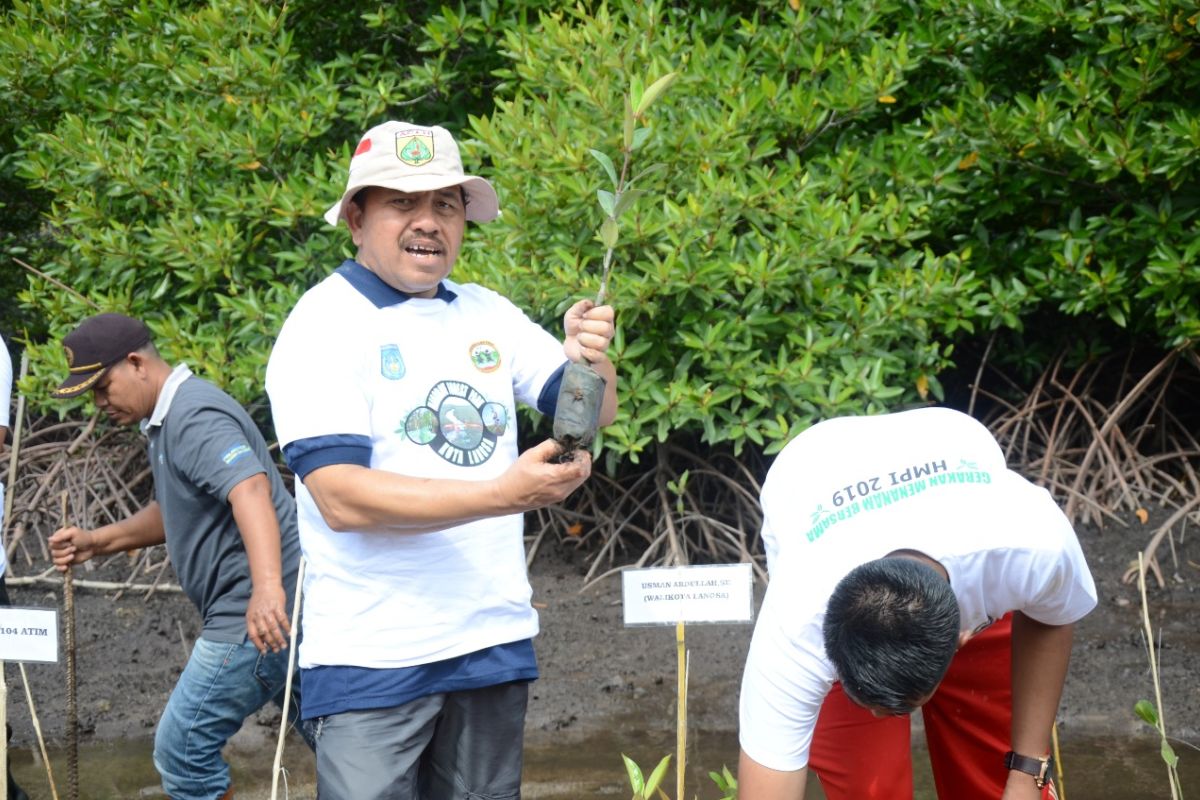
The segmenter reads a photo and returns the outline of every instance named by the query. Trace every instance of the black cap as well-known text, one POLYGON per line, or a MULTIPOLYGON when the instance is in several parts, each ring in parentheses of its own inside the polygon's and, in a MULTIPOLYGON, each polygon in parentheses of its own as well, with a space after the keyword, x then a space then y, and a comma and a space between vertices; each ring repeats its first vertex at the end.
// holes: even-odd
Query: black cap
POLYGON ((140 321, 118 313, 103 313, 87 319, 63 338, 63 346, 66 354, 70 375, 52 394, 57 397, 66 398, 74 397, 89 389, 100 380, 110 367, 151 342, 150 330, 140 321))

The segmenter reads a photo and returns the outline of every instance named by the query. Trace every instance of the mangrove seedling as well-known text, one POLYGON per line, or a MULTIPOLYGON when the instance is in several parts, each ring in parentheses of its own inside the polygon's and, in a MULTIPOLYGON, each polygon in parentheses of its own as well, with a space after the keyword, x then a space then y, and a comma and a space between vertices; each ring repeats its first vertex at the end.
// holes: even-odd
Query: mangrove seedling
MULTIPOLYGON (((619 237, 619 221, 622 216, 645 191, 634 187, 638 181, 662 168, 660 164, 652 165, 636 175, 631 175, 633 154, 649 135, 649 128, 638 126, 648 109, 667 90, 678 74, 673 72, 663 76, 644 89, 641 80, 636 78, 631 81, 631 89, 624 99, 624 119, 621 170, 617 171, 614 160, 598 149, 588 149, 590 153, 603 168, 612 185, 612 190, 598 189, 597 196, 604 217, 599 229, 599 237, 605 248, 600 286, 595 302, 598 306, 604 303, 615 250, 619 237)), ((562 449, 563 458, 569 459, 574 450, 591 446, 599 426, 599 418, 606 382, 588 363, 570 362, 563 374, 552 433, 562 449)))
POLYGON ((644 777, 641 769, 637 763, 623 753, 622 758, 624 762, 633 793, 632 800, 653 800, 657 793, 665 799, 665 794, 659 790, 659 786, 665 776, 671 756, 667 755, 659 762, 650 775, 644 777))

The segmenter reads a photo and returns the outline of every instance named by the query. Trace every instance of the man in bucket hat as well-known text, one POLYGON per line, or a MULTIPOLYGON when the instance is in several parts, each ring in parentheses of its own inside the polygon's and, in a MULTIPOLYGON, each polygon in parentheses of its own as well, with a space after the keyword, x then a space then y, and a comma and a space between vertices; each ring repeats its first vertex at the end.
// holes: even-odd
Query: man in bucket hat
POLYGON ((611 422, 616 410, 615 372, 605 353, 614 332, 614 309, 582 300, 566 311, 561 343, 495 291, 450 280, 467 221, 490 222, 500 213, 491 183, 463 172, 456 142, 446 129, 392 121, 368 130, 356 147, 345 192, 324 218, 333 226, 345 220, 358 253, 302 296, 285 323, 270 358, 266 377, 277 434, 295 474, 302 544, 307 560, 304 636, 300 651, 305 719, 316 719, 319 795, 334 798, 519 797, 527 684, 538 676, 531 639, 539 631, 524 561, 522 513, 563 500, 590 475, 589 453, 556 464, 559 446, 551 440, 518 454, 516 402, 553 414, 566 361, 586 359, 608 380, 600 424, 611 422))
POLYGON ((53 561, 60 571, 98 556, 164 543, 183 590, 201 612, 204 626, 163 712, 155 736, 154 763, 172 800, 211 800, 233 796, 228 765, 222 759, 221 750, 246 719, 272 700, 283 705, 288 666, 289 617, 300 555, 294 501, 284 485, 261 433, 240 405, 217 387, 193 375, 185 364, 173 368, 159 356, 146 325, 123 314, 105 313, 87 319, 63 339, 70 375, 52 394, 67 399, 91 390, 98 408, 123 425, 139 424, 146 436, 156 498, 132 516, 93 530, 65 526, 49 537, 53 561))

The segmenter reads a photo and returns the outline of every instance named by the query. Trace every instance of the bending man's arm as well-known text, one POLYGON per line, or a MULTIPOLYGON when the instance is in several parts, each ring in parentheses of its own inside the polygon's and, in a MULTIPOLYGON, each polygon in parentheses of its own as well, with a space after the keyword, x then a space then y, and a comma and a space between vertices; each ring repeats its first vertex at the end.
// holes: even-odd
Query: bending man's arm
MULTIPOLYGON (((1066 677, 1073 636, 1073 625, 1048 625, 1035 621, 1018 611, 1013 613, 1012 632, 1012 749, 1018 754, 1038 758, 1050 751, 1052 730, 1066 677)), ((1002 800, 1034 800, 1041 797, 1032 776, 1015 770, 1010 772, 1002 800)))
POLYGON ((512 466, 496 479, 481 481, 416 478, 382 470, 347 464, 328 465, 314 470, 302 479, 327 524, 335 531, 379 531, 423 533, 481 519, 519 513, 561 502, 588 478, 591 470, 591 455, 582 451, 571 461, 560 464, 548 463, 561 449, 552 441, 546 441, 522 454, 512 466))
POLYGON ((806 786, 807 768, 784 772, 768 768, 755 761, 742 750, 740 755, 738 771, 738 800, 803 800, 806 786))
POLYGON ((286 595, 282 582, 281 539, 278 519, 271 495, 270 483, 265 474, 258 473, 241 481, 230 490, 227 498, 246 551, 252 583, 252 593, 247 605, 246 618, 248 636, 259 651, 265 654, 269 649, 276 652, 287 646, 287 638, 290 633, 286 595))
POLYGON ((82 563, 95 556, 147 547, 165 542, 165 532, 160 508, 155 500, 128 518, 90 531, 72 526, 57 530, 49 539, 53 562, 59 571, 65 571, 69 565, 82 563))

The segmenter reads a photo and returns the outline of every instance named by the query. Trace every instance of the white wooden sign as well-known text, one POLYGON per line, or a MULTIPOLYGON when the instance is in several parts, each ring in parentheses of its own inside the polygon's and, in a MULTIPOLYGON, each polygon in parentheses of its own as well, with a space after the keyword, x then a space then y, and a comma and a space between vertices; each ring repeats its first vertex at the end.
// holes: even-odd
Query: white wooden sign
POLYGON ((0 661, 56 663, 59 659, 58 652, 59 630, 57 609, 46 609, 15 607, 0 607, 0 661))
POLYGON ((750 563, 663 568, 627 569, 622 571, 624 621, 626 626, 675 624, 681 622, 729 623, 751 621, 753 614, 753 575, 750 563))

